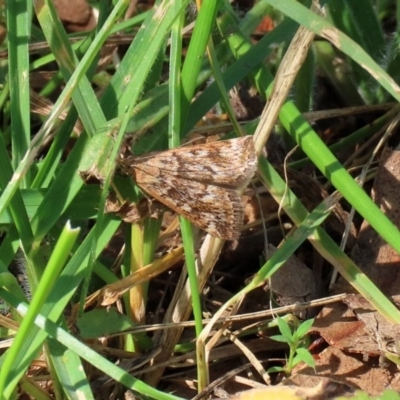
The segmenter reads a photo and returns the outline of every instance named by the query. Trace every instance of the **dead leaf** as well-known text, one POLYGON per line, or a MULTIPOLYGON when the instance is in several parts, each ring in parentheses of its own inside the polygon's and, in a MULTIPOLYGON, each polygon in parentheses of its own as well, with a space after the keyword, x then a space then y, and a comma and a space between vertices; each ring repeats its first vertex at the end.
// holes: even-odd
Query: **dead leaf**
POLYGON ((358 320, 353 311, 348 308, 348 306, 339 302, 324 307, 316 318, 310 333, 319 333, 330 345, 351 353, 360 353, 366 356, 378 356, 382 353, 378 345, 369 334, 364 322, 358 320))
MULTIPOLYGON (((318 376, 322 375, 337 380, 348 383, 353 383, 370 394, 380 394, 388 384, 395 390, 400 390, 400 374, 395 364, 384 359, 385 354, 397 351, 389 348, 390 342, 397 342, 400 336, 400 326, 389 323, 360 295, 348 295, 343 301, 326 306, 323 309, 315 320, 312 332, 320 334, 330 346, 320 354, 316 360, 316 372, 318 376)), ((304 367, 297 372, 305 373, 304 367)), ((307 368, 307 374, 311 374, 311 369, 307 368)))
POLYGON ((96 25, 96 21, 91 7, 86 0, 54 0, 54 4, 57 12, 61 20, 64 24, 68 31, 72 32, 87 31, 93 29, 96 25))
MULTIPOLYGON (((380 367, 378 357, 371 357, 366 361, 361 354, 347 354, 338 348, 331 346, 324 350, 316 361, 315 371, 312 367, 305 366, 296 372, 306 376, 301 379, 307 379, 307 377, 326 377, 349 386, 366 391, 370 395, 376 395, 380 394, 388 387, 395 390, 400 390, 400 381, 399 383, 400 374, 395 365, 392 363, 385 368, 380 367)), ((293 375, 290 380, 296 383, 296 375, 293 375)))
MULTIPOLYGON (((277 300, 280 305, 287 305, 313 300, 317 298, 317 283, 313 271, 303 263, 293 254, 279 269, 278 271, 274 273, 270 279, 270 284, 272 292, 277 296, 277 300)), ((269 244, 268 249, 269 252, 268 257, 270 258, 277 249, 273 245, 269 244)), ((308 316, 302 314, 308 310, 302 310, 299 317, 304 319, 308 316)))
POLYGON ((398 342, 400 338, 400 326, 389 322, 374 309, 369 302, 364 299, 361 295, 355 295, 349 294, 343 301, 355 314, 358 320, 362 321, 365 325, 364 329, 373 341, 375 341, 382 352, 386 352, 388 343, 393 341, 398 342))
MULTIPOLYGON (((386 295, 394 295, 399 294, 400 286, 400 255, 387 244, 365 220, 361 227, 356 244, 352 252, 352 259, 386 295)), ((382 154, 378 171, 374 184, 372 195, 375 202, 393 223, 400 228, 400 152, 385 148, 382 154)))
POLYGON ((125 202, 121 204, 113 193, 110 193, 106 201, 105 208, 105 213, 111 213, 117 215, 124 221, 131 224, 136 223, 142 220, 149 215, 149 204, 146 198, 142 198, 139 203, 133 203, 125 202))

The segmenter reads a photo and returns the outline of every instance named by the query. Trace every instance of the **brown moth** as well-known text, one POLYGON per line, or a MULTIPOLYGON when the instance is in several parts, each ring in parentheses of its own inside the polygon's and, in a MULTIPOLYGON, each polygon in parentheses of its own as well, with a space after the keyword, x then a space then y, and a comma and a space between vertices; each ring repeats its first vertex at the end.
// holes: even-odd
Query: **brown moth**
POLYGON ((235 240, 239 235, 243 222, 244 212, 241 197, 241 190, 247 186, 256 171, 257 165, 257 160, 252 137, 248 136, 239 138, 197 145, 187 146, 166 151, 153 155, 135 158, 129 166, 129 170, 138 186, 146 193, 177 213, 185 217, 195 225, 214 236, 229 240, 235 240))

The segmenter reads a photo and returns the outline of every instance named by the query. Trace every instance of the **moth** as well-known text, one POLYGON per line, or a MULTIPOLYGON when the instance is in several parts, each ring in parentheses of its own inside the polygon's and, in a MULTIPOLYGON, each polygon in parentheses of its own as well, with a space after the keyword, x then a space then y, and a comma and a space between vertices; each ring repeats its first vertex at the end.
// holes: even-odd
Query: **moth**
POLYGON ((255 151, 252 136, 247 136, 239 138, 197 145, 193 145, 169 150, 152 155, 129 159, 129 163, 124 163, 139 188, 172 210, 186 218, 195 225, 214 236, 229 240, 235 240, 239 235, 243 222, 244 212, 241 197, 241 192, 249 183, 257 168, 257 156, 255 151))

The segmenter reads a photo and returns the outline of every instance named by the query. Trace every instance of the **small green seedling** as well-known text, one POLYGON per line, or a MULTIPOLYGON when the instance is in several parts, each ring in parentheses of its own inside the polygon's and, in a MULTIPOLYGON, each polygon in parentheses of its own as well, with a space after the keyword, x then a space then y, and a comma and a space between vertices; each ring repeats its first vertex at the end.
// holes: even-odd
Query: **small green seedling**
POLYGON ((314 322, 314 319, 307 320, 302 323, 292 331, 288 323, 282 318, 278 317, 277 320, 278 325, 281 335, 277 335, 271 336, 271 339, 288 344, 289 348, 289 357, 285 366, 284 367, 276 366, 269 368, 267 372, 283 372, 288 376, 290 375, 294 367, 301 362, 305 363, 315 369, 315 362, 310 352, 305 348, 306 336, 314 322))

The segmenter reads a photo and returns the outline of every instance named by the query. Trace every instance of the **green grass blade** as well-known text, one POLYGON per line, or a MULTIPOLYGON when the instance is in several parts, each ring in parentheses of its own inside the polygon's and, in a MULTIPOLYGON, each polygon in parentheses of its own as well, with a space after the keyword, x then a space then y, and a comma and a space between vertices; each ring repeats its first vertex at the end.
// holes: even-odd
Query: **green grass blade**
MULTIPOLYGON (((58 320, 64 311, 67 304, 83 279, 85 275, 85 271, 95 231, 92 229, 83 242, 74 254, 60 275, 41 311, 42 316, 46 316, 52 320, 58 320)), ((14 386, 20 379, 22 375, 28 367, 32 359, 36 356, 39 349, 46 337, 46 333, 32 326, 25 338, 22 349, 13 360, 13 369, 16 371, 8 385, 14 386)), ((119 221, 113 221, 108 217, 104 222, 103 229, 100 236, 97 241, 96 256, 102 251, 114 234, 120 223, 119 221)), ((0 357, 0 362, 2 366, 4 358, 0 357)))
MULTIPOLYGON (((298 143, 313 162, 341 193, 393 248, 400 252, 400 233, 387 217, 383 214, 370 198, 356 183, 308 124, 291 102, 287 102, 282 108, 280 115, 280 121, 285 128, 298 143)), ((336 267, 345 278, 381 312, 391 321, 400 321, 400 313, 372 283, 334 243, 322 230, 317 230, 319 239, 311 242, 323 256, 336 267), (383 301, 386 307, 381 306, 383 301)), ((261 176, 265 185, 277 202, 280 204, 286 191, 286 185, 271 167, 267 166, 266 160, 260 159, 259 166, 263 172, 261 176)), ((283 207, 291 219, 298 225, 305 217, 304 208, 298 200, 290 196, 290 202, 284 202, 283 207)), ((237 29, 237 35, 232 33, 229 39, 234 53, 239 57, 247 52, 251 47, 237 29)), ((260 68, 262 70, 253 72, 256 84, 261 92, 267 92, 271 86, 273 79, 272 75, 266 69, 260 68)), ((229 25, 232 32, 235 26, 232 19, 229 25)))
POLYGON ((197 85, 199 72, 201 68, 201 63, 198 62, 203 57, 211 32, 212 27, 214 23, 216 14, 220 3, 213 0, 204 0, 202 3, 197 17, 195 26, 187 52, 185 62, 182 69, 182 99, 181 103, 182 122, 186 119, 187 112, 195 91, 197 85))
MULTIPOLYGON (((31 2, 6 2, 7 10, 8 44, 9 58, 10 105, 12 137, 12 162, 14 170, 17 167, 23 158, 29 146, 30 140, 30 103, 29 70, 29 56, 28 47, 29 43, 31 20, 31 2)), ((22 187, 29 187, 29 174, 21 181, 22 187)))
MULTIPOLYGON (((66 347, 71 349, 81 357, 109 376, 122 384, 128 388, 142 394, 158 400, 183 400, 176 396, 159 391, 156 389, 147 385, 134 377, 130 374, 106 359, 68 333, 57 325, 50 319, 46 319, 44 316, 40 315, 35 319, 35 323, 41 331, 55 338, 66 347)), ((27 306, 23 303, 19 303, 13 296, 0 288, 0 296, 5 298, 11 304, 24 316, 27 312, 27 306)))
POLYGON ((316 34, 323 37, 328 40, 340 50, 361 66, 371 74, 373 78, 395 98, 400 102, 400 89, 396 83, 373 59, 365 50, 346 35, 324 19, 303 6, 298 2, 294 0, 284 0, 277 2, 274 0, 264 0, 268 3, 290 17, 316 34))
POLYGON ((11 395, 17 382, 10 383, 10 379, 16 371, 14 370, 15 366, 14 362, 22 348, 24 342, 32 325, 34 320, 38 314, 53 287, 56 280, 59 276, 59 274, 67 259, 79 233, 79 229, 72 229, 68 223, 61 235, 50 259, 33 298, 28 311, 22 322, 20 327, 11 347, 5 355, 0 372, 0 393, 11 395))
POLYGON ((67 396, 67 398, 77 400, 81 398, 90 400, 94 398, 90 384, 87 377, 83 363, 78 354, 62 345, 55 339, 51 337, 48 337, 46 347, 51 358, 53 384, 54 386, 55 396, 67 396), (68 359, 68 363, 64 361, 68 359), (55 383, 59 383, 56 387, 55 383))
MULTIPOLYGON (((9 210, 12 220, 18 232, 23 248, 27 251, 33 242, 33 235, 32 231, 25 206, 24 206, 20 192, 17 187, 15 187, 16 195, 11 199, 9 210)), ((0 175, 0 187, 3 189, 9 186, 9 182, 12 176, 13 171, 6 146, 3 140, 3 136, 0 134, 0 168, 2 172, 0 175)))
POLYGON ((107 118, 110 119, 125 113, 132 104, 136 104, 149 71, 155 60, 174 21, 188 2, 188 0, 182 1, 182 9, 178 10, 171 6, 173 0, 164 0, 156 9, 156 13, 153 9, 140 29, 118 68, 110 84, 101 99, 101 103, 107 118))

